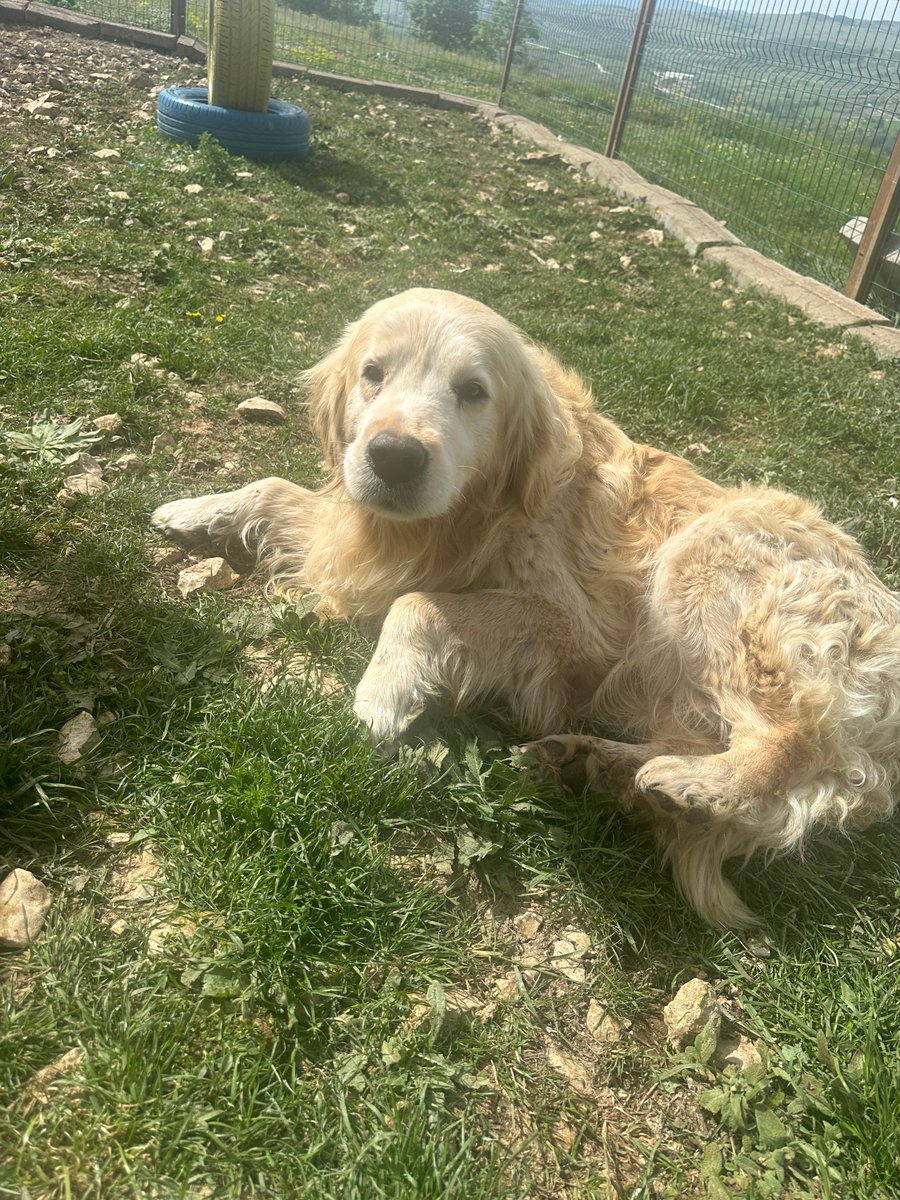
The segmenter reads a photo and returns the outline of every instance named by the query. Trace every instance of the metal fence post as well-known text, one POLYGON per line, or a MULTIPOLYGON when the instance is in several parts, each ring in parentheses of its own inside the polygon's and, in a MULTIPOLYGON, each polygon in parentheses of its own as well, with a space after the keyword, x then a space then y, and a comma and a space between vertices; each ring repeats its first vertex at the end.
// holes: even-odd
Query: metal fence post
POLYGON ((617 156, 639 68, 645 40, 651 24, 657 0, 641 0, 633 37, 622 78, 605 151, 606 156, 613 158, 617 156))
POLYGON ((900 215, 900 134, 897 139, 864 231, 844 289, 846 295, 861 303, 865 302, 881 261, 883 249, 900 215))
POLYGON ((186 6, 187 0, 170 0, 170 32, 178 36, 184 36, 186 29, 186 6))
POLYGON ((501 102, 508 83, 523 4, 523 0, 516 0, 508 44, 500 82, 497 102, 498 106, 501 102))

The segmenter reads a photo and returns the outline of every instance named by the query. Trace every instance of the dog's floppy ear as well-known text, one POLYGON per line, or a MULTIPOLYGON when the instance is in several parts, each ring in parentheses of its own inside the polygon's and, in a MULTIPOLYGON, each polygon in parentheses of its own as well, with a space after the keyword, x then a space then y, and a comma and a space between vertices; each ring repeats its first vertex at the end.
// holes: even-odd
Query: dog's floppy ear
POLYGON ((565 371, 549 353, 527 344, 521 369, 509 375, 511 412, 506 423, 507 434, 505 452, 509 467, 506 495, 533 519, 546 514, 551 498, 560 486, 569 479, 582 450, 582 440, 576 427, 576 409, 590 405, 590 398, 578 376, 573 372, 565 371))
POLYGON ((332 469, 340 463, 346 443, 344 420, 347 398, 352 382, 352 371, 349 349, 357 324, 350 324, 344 331, 336 345, 318 362, 303 373, 302 379, 308 390, 308 400, 312 422, 322 444, 327 466, 332 469))

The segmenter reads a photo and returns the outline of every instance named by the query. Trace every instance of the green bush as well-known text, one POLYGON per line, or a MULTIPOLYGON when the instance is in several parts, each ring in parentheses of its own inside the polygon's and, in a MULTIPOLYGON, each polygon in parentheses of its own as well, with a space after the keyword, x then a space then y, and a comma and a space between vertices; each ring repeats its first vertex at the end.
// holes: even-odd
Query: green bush
POLYGON ((319 15, 325 18, 354 25, 368 25, 379 21, 375 9, 375 0, 282 0, 285 7, 306 13, 319 15))
POLYGON ((478 18, 478 0, 406 0, 414 34, 419 37, 447 50, 466 50, 471 46, 478 18))
MULTIPOLYGON (((502 60, 507 49, 516 6, 516 0, 496 0, 489 16, 478 21, 473 34, 471 44, 473 49, 488 58, 502 60)), ((518 47, 523 38, 538 40, 539 29, 526 4, 523 3, 514 44, 518 47)))

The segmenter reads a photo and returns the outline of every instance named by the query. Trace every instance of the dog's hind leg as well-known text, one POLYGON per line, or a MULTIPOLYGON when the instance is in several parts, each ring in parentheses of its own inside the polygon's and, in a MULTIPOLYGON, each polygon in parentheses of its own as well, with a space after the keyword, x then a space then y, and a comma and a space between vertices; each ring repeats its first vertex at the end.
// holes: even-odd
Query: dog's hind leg
POLYGON ((755 826, 765 822, 766 809, 783 801, 794 782, 810 773, 817 759, 818 749, 813 732, 806 736, 797 728, 785 725, 762 730, 733 729, 728 749, 718 754, 694 755, 662 754, 648 760, 636 773, 635 790, 649 804, 668 816, 680 816, 692 824, 732 820, 755 826))
POLYGON ((626 810, 634 808, 694 824, 733 819, 770 797, 783 794, 787 787, 786 767, 802 753, 785 731, 754 737, 750 743, 738 737, 723 753, 673 754, 673 743, 630 744, 586 735, 554 735, 522 747, 536 755, 543 775, 574 792, 606 792, 619 798, 626 810))
POLYGON ((648 761, 663 752, 663 748, 657 744, 637 745, 584 735, 566 734, 551 736, 523 746, 522 750, 536 757, 541 773, 550 780, 577 794, 586 791, 607 793, 619 799, 623 807, 629 808, 634 794, 635 777, 640 768, 648 761))
MULTIPOLYGON (((746 831, 716 821, 695 822, 694 810, 683 810, 666 796, 639 791, 635 781, 650 763, 666 760, 659 744, 636 745, 583 735, 554 735, 522 747, 537 757, 542 775, 574 792, 599 792, 614 796, 625 811, 641 822, 649 822, 671 868, 676 886, 700 917, 715 927, 737 929, 752 926, 757 920, 722 874, 722 866, 728 858, 751 851, 755 843, 746 831)), ((703 761, 714 761, 719 755, 710 755, 703 761)), ((684 762, 696 761, 692 756, 685 756, 684 762)))
MULTIPOLYGON (((676 886, 700 917, 715 928, 741 929, 759 923, 721 872, 726 859, 752 851, 756 843, 751 833, 725 821, 717 822, 705 814, 698 824, 696 809, 683 809, 665 794, 654 794, 638 788, 636 781, 653 762, 667 762, 659 744, 633 745, 590 736, 574 735, 555 735, 522 747, 537 757, 542 775, 574 792, 609 793, 632 818, 651 825, 665 858, 669 861, 676 886)), ((684 756, 682 762, 715 761, 720 755, 684 756)))
POLYGON ((205 550, 219 552, 241 570, 251 569, 256 562, 259 550, 281 542, 280 532, 296 543, 310 523, 313 509, 320 498, 316 494, 278 477, 270 477, 230 492, 176 500, 158 507, 151 516, 151 525, 165 537, 191 550, 205 550))

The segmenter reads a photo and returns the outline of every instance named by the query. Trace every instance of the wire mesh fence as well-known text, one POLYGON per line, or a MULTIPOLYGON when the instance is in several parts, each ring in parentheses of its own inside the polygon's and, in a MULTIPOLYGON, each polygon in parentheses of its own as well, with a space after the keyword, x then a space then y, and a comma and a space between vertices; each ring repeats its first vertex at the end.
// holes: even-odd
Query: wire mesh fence
MULTIPOLYGON (((680 193, 711 212, 751 246, 839 289, 845 282, 863 223, 870 211, 900 127, 900 11, 895 0, 839 0, 826 6, 795 0, 717 0, 706 4, 678 1, 659 4, 652 18, 621 144, 620 156, 651 180, 680 193)), ((595 148, 603 144, 637 15, 637 3, 575 5, 569 0, 529 0, 540 30, 540 47, 527 46, 507 96, 509 106, 595 148)), ((887 263, 878 276, 874 298, 895 306, 900 299, 900 270, 887 263)))
POLYGON ((854 0, 835 15, 799 10, 800 5, 721 0, 715 10, 665 6, 655 14, 632 109, 622 142, 622 156, 649 177, 689 197, 721 218, 746 242, 799 270, 840 288, 846 278, 851 256, 839 233, 850 219, 869 214, 900 125, 900 21, 895 0, 854 0))
MULTIPOLYGON (((648 178, 688 197, 723 221, 748 245, 841 289, 900 131, 900 5, 890 0, 656 0, 621 140, 620 156, 648 178)), ((315 69, 444 90, 497 101, 517 0, 289 0, 276 8, 276 56, 315 69)), ((562 137, 602 151, 605 146, 623 72, 633 40, 639 0, 523 0, 504 106, 545 124, 562 137)), ((65 0, 99 17, 168 30, 178 1, 163 0, 65 0)), ((900 305, 900 235, 887 243, 888 260, 878 274, 873 299, 896 311, 900 305)), ((185 32, 205 39, 208 31, 208 0, 185 0, 185 32)))
MULTIPOLYGON (((291 0, 276 7, 276 53, 281 60, 320 70, 367 79, 377 79, 449 91, 475 98, 496 99, 515 1, 500 0, 481 17, 477 0, 291 0)), ((207 0, 187 0, 187 31, 203 38, 208 28, 207 0)))

